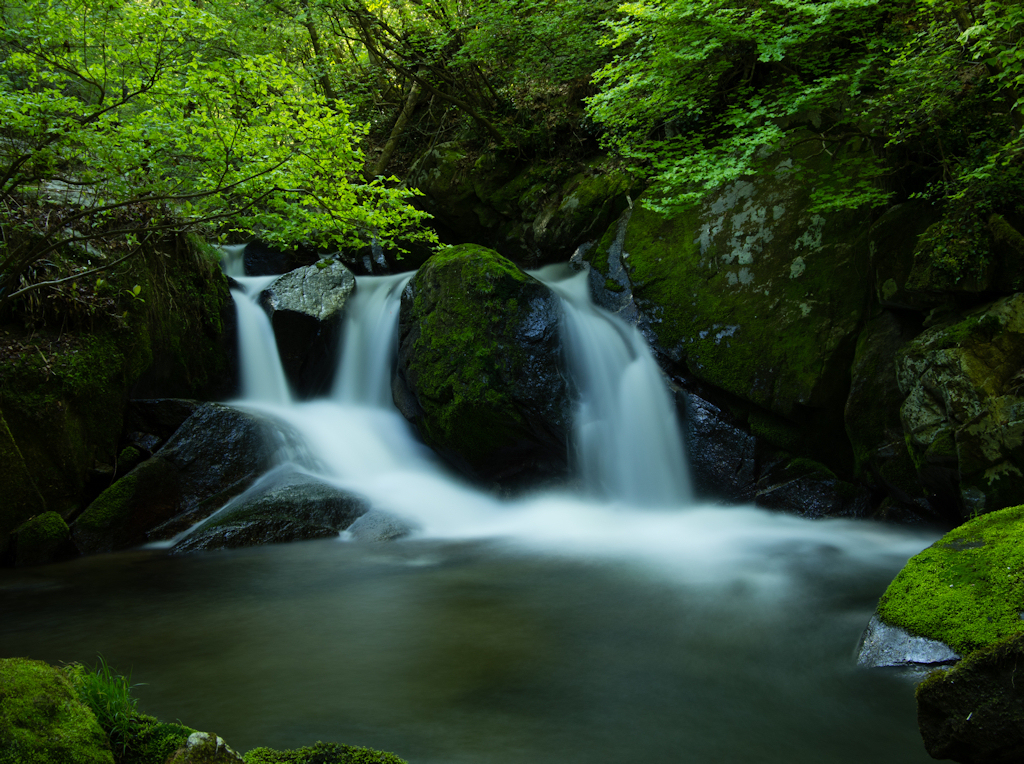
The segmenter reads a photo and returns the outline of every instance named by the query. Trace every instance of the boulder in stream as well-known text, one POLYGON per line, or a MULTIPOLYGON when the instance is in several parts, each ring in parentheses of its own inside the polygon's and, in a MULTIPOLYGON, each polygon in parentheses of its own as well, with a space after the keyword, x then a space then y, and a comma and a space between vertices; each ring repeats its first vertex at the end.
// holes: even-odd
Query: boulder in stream
POLYGON ((363 499, 300 472, 288 471, 281 474, 272 472, 262 478, 250 489, 226 505, 175 545, 172 552, 178 553, 225 548, 234 548, 336 536, 367 511, 368 505, 363 499))
POLYGON ((95 553, 127 548, 152 540, 170 538, 213 513, 232 497, 241 493, 272 465, 279 449, 298 450, 298 443, 290 433, 263 417, 218 404, 207 403, 200 405, 159 451, 116 482, 99 496, 71 526, 72 538, 82 553, 95 553))
POLYGON ((354 274, 337 260, 322 260, 316 264, 294 270, 280 277, 261 293, 260 302, 270 317, 283 369, 296 392, 306 397, 329 390, 337 362, 337 350, 345 306, 356 285, 354 274))
POLYGON ((492 250, 473 245, 459 245, 435 254, 408 284, 401 298, 398 368, 393 385, 395 401, 404 416, 414 424, 425 442, 463 473, 479 481, 511 486, 563 477, 567 467, 567 445, 573 404, 562 368, 558 299, 547 287, 492 250))

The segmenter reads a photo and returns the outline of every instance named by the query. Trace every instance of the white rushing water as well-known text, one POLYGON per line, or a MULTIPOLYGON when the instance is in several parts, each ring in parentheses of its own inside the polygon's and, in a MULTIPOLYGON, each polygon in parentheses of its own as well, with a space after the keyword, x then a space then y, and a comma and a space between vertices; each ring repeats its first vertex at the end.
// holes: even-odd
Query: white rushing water
MULTIPOLYGON (((890 564, 904 560, 934 540, 935 534, 852 520, 813 521, 754 508, 696 504, 691 497, 681 433, 673 405, 658 367, 637 330, 591 305, 585 276, 546 270, 538 275, 562 297, 569 366, 581 395, 573 452, 587 495, 553 492, 505 502, 471 487, 450 472, 417 438, 391 402, 390 380, 396 352, 396 332, 401 291, 410 276, 358 277, 355 296, 347 310, 336 385, 328 398, 304 402, 291 401, 268 326, 258 332, 240 328, 241 343, 261 344, 262 350, 242 348, 244 399, 236 403, 277 417, 302 434, 321 469, 320 479, 366 497, 374 508, 402 517, 422 539, 495 539, 549 553, 579 557, 624 560, 689 584, 716 585, 752 584, 757 590, 784 593, 792 582, 793 563, 832 554, 838 564, 890 564)), ((240 310, 239 323, 259 323, 262 310, 255 303, 240 310)), ((267 285, 253 281, 253 294, 267 285)))

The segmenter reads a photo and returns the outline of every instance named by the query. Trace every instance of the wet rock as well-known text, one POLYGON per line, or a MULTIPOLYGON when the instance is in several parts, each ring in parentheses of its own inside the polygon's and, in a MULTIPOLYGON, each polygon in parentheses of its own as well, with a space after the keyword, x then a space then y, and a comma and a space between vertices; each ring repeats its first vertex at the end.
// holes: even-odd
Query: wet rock
POLYGON ((355 288, 355 276, 337 260, 325 260, 315 265, 296 269, 276 280, 260 296, 260 303, 270 316, 283 368, 294 389, 302 396, 309 396, 329 389, 337 362, 337 350, 345 304, 355 288))
POLYGON ((392 514, 378 510, 371 509, 352 523, 347 529, 352 540, 360 542, 383 542, 395 540, 408 536, 414 531, 413 527, 403 519, 392 514))
POLYGON ((243 494, 228 504, 178 543, 172 550, 177 553, 224 548, 234 548, 336 536, 367 511, 368 506, 363 499, 301 473, 290 472, 282 475, 268 475, 243 494))
POLYGON ((194 732, 189 736, 185 745, 177 751, 168 759, 166 764, 244 764, 244 758, 230 747, 221 737, 204 732, 194 732))
POLYGON ((242 256, 243 260, 244 273, 249 276, 266 276, 284 274, 296 268, 312 264, 318 259, 318 254, 315 250, 302 246, 286 250, 274 246, 258 240, 250 242, 246 245, 242 256))
POLYGON ((964 518, 1016 504, 1024 493, 1024 377, 1024 295, 1015 295, 928 329, 901 350, 897 359, 897 382, 906 399, 901 409, 901 420, 920 481, 935 494, 959 497, 959 510, 964 518))
POLYGON ((867 322, 858 340, 856 352, 851 369, 851 385, 844 412, 845 428, 854 452, 856 473, 866 482, 880 486, 896 504, 907 508, 908 512, 934 518, 935 512, 927 502, 912 459, 906 445, 903 427, 899 412, 905 398, 897 382, 896 359, 899 349, 918 334, 921 328, 918 320, 884 310, 867 322))
POLYGON ((160 444, 170 438, 188 418, 193 415, 201 403, 195 400, 166 398, 164 399, 134 399, 129 402, 125 417, 125 429, 137 436, 131 439, 132 443, 143 450, 151 452, 155 451, 160 444))
POLYGON ((114 759, 107 736, 92 711, 81 702, 67 673, 41 662, 22 658, 0 659, 0 760, 22 764, 48 764, 55 761, 64 764, 114 764, 114 759))
POLYGON ((753 501, 756 491, 757 465, 755 459, 756 438, 730 422, 722 410, 693 393, 678 390, 676 399, 686 412, 686 426, 685 431, 691 478, 697 495, 738 502, 753 501))
POLYGON ((1024 635, 1017 635, 988 648, 972 653, 951 670, 935 672, 920 684, 916 692, 919 728, 927 750, 933 758, 954 760, 963 764, 1013 764, 1024 759, 1024 683, 1016 676, 1024 659, 1024 635))
POLYGON ((814 519, 830 517, 844 517, 861 518, 870 516, 872 506, 869 492, 864 488, 839 479, 833 472, 823 465, 810 459, 799 458, 793 459, 780 454, 763 466, 758 478, 755 499, 758 506, 814 519))
POLYGON ((494 252, 471 244, 445 249, 424 265, 403 292, 400 315, 399 348, 394 398, 406 418, 414 424, 425 442, 463 473, 479 481, 512 486, 565 475, 572 404, 562 369, 558 301, 549 289, 494 252))
POLYGON ((229 499, 241 493, 272 464, 279 449, 298 447, 293 436, 262 417, 218 404, 202 404, 159 451, 103 492, 72 525, 72 539, 83 554, 110 551, 138 545, 148 540, 168 538, 210 515, 229 499))
POLYGON ((857 665, 868 668, 882 667, 891 668, 918 668, 930 670, 937 666, 953 664, 962 657, 943 642, 914 635, 899 627, 885 623, 877 615, 872 617, 862 637, 858 651, 857 665))

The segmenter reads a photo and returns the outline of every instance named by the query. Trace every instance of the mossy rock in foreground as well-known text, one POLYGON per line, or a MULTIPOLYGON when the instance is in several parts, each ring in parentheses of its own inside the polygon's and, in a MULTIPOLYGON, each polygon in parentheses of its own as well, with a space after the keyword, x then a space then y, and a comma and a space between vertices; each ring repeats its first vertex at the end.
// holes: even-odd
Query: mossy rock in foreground
POLYGON ((107 737, 92 711, 79 701, 72 684, 65 672, 41 662, 22 658, 0 659, 0 764, 115 764, 107 737))
POLYGON ((314 745, 292 750, 279 751, 268 748, 257 748, 249 751, 245 756, 246 764, 407 764, 394 754, 366 748, 329 743, 318 742, 314 745))
POLYGON ((981 648, 991 647, 1003 640, 1024 632, 1024 504, 980 516, 955 529, 911 559, 890 585, 880 600, 877 613, 882 620, 916 635, 944 642, 962 655, 981 648))
POLYGON ((1010 764, 1024 760, 1024 676, 1017 678, 1016 673, 1024 658, 1024 634, 1019 634, 993 646, 973 653, 952 669, 933 672, 916 690, 919 728, 928 752, 933 758, 948 759, 971 764, 1010 764))

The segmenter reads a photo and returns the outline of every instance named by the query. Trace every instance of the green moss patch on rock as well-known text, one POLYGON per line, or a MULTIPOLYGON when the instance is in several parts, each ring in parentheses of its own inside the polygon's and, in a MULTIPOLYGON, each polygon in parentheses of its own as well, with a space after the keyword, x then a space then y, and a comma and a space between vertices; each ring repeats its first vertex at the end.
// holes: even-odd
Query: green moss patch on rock
POLYGON ((394 754, 367 748, 330 743, 317 742, 313 745, 296 749, 280 751, 263 747, 250 750, 245 756, 245 764, 407 764, 404 760, 394 754))
POLYGON ((73 686, 65 672, 38 661, 21 658, 0 659, 0 764, 115 764, 107 737, 93 713, 77 697, 73 686))
POLYGON ((64 520, 58 513, 50 511, 29 519, 17 528, 14 533, 14 565, 19 567, 49 563, 73 555, 74 550, 70 542, 70 531, 64 520))
POLYGON ((424 440, 469 475, 490 480, 530 471, 564 472, 570 403, 566 383, 561 371, 557 300, 548 288, 493 251, 470 244, 445 249, 425 264, 403 293, 400 317, 400 342, 396 401, 405 415, 416 424, 424 440))
MULTIPOLYGON (((855 337, 871 292, 865 219, 855 213, 809 214, 808 190, 784 175, 773 179, 734 183, 685 211, 667 217, 642 205, 633 208, 621 254, 643 322, 663 356, 684 364, 698 378, 782 416, 796 416, 800 407, 840 407, 845 397, 848 368, 855 337)), ((606 276, 616 280, 607 261, 610 239, 607 235, 587 259, 606 276)))
POLYGON ((964 517, 1017 504, 1024 495, 1024 395, 1024 295, 1015 295, 985 306, 955 321, 932 327, 901 349, 897 362, 897 381, 906 398, 901 409, 901 419, 911 453, 923 483, 935 491, 959 491, 964 517))
POLYGON ((992 646, 1004 639, 1024 632, 1024 511, 1023 505, 980 516, 955 529, 910 560, 890 585, 880 600, 877 611, 882 620, 916 635, 944 642, 962 655, 976 649, 992 646))

